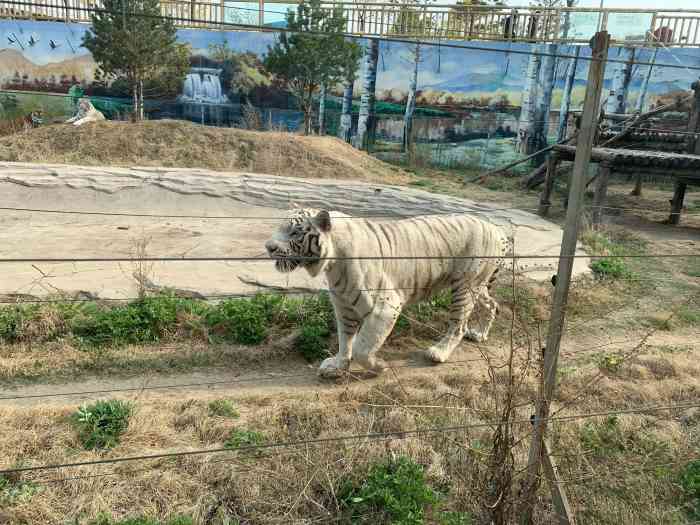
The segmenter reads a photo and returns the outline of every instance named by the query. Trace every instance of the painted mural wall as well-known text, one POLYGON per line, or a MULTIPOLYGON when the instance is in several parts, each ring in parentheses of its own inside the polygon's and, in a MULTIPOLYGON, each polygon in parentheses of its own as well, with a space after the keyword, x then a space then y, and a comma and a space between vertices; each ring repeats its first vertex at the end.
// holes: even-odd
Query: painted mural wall
MULTIPOLYGON (((417 106, 413 131, 416 140, 443 164, 492 164, 517 157, 518 120, 526 86, 531 45, 510 43, 438 43, 420 46, 416 99, 417 106)), ((182 118, 213 125, 239 126, 243 105, 249 102, 259 109, 264 124, 294 130, 303 120, 293 100, 263 67, 262 58, 275 38, 275 33, 179 30, 177 39, 190 45, 191 70, 177 96, 150 93, 146 108, 149 118, 182 118)), ((69 116, 74 112, 76 86, 93 99, 93 103, 110 118, 123 118, 129 110, 129 94, 123 85, 101 83, 96 77, 96 63, 81 43, 86 26, 78 24, 0 20, 0 120, 38 109, 57 119, 69 116)), ((404 110, 414 67, 415 45, 384 41, 380 43, 376 90, 378 118, 376 148, 401 142, 404 110)), ((648 77, 648 66, 634 65, 627 95, 627 110, 634 109, 646 83, 645 109, 673 99, 699 77, 696 71, 655 66, 648 77)), ((571 110, 581 107, 589 62, 581 59, 572 78, 570 58, 555 60, 549 124, 546 128, 549 137, 556 136, 560 104, 568 78, 571 85, 571 110)), ((655 58, 656 63, 700 66, 700 49, 661 49, 655 58)), ((331 90, 327 102, 326 132, 336 134, 342 98, 342 86, 331 90)), ((604 85, 610 91, 619 65, 609 64, 604 85)), ((355 125, 363 85, 357 81, 354 90, 355 125)), ((637 50, 635 61, 651 61, 652 50, 637 50)), ((610 49, 610 58, 626 57, 624 49, 610 49)), ((572 54, 573 46, 559 46, 559 53, 572 54)), ((582 47, 581 57, 590 56, 590 48, 582 47)))

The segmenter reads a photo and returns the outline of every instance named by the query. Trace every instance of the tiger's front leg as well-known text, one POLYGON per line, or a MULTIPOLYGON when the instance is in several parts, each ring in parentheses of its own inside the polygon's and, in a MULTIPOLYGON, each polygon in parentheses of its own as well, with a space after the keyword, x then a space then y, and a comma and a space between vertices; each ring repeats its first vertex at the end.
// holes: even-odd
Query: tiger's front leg
POLYGON ((320 366, 318 374, 322 377, 327 378, 338 378, 343 376, 349 368, 352 357, 352 350, 353 342, 360 326, 360 322, 358 316, 348 308, 338 303, 337 300, 332 300, 336 319, 339 346, 338 353, 333 357, 325 359, 320 366))
POLYGON ((386 367, 386 362, 376 357, 376 353, 383 345, 393 329, 403 306, 401 299, 396 294, 384 295, 377 298, 371 313, 367 317, 362 324, 353 345, 354 358, 365 368, 376 373, 381 373, 386 367))

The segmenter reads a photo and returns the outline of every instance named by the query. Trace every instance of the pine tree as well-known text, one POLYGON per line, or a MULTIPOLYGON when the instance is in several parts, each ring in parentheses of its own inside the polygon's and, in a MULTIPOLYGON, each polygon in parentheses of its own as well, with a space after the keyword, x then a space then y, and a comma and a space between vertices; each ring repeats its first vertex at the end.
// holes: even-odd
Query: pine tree
POLYGON ((83 46, 88 49, 99 66, 98 75, 101 79, 125 80, 133 97, 135 119, 140 120, 144 118, 143 104, 145 83, 150 92, 164 94, 179 90, 189 68, 189 51, 186 45, 178 43, 175 25, 171 19, 162 17, 159 0, 102 0, 102 9, 91 14, 91 27, 83 36, 83 46))

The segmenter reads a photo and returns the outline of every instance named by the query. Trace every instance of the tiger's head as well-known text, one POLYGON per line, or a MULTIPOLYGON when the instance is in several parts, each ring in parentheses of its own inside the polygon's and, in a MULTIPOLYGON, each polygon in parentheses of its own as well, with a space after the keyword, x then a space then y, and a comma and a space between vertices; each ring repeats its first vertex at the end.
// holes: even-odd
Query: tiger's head
POLYGON ((300 267, 304 267, 313 278, 325 269, 328 261, 322 259, 331 256, 328 235, 331 229, 331 218, 328 211, 305 208, 301 208, 292 211, 289 218, 285 221, 265 244, 268 255, 275 261, 275 266, 278 271, 285 273, 291 272, 300 267))

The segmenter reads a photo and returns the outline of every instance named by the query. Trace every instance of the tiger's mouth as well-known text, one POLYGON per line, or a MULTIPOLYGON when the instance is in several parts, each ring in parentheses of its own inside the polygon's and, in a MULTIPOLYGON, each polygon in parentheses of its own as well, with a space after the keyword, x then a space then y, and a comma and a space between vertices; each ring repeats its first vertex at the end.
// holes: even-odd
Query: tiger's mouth
POLYGON ((275 267, 279 272, 284 273, 289 273, 293 271, 300 265, 300 261, 296 260, 292 258, 281 258, 277 257, 279 258, 275 258, 275 267))

